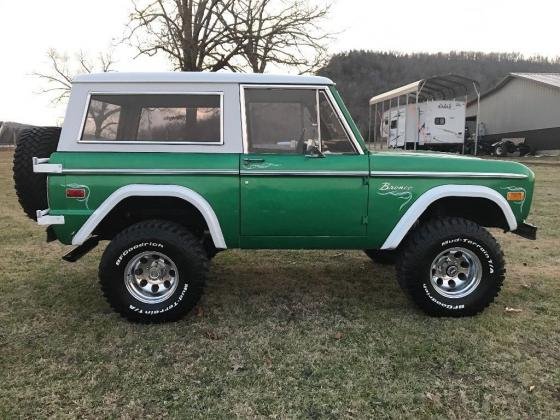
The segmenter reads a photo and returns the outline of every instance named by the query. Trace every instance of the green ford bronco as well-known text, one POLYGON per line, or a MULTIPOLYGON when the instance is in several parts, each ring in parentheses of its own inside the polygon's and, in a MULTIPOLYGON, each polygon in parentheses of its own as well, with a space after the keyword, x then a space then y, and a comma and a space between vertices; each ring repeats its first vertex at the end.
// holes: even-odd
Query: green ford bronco
POLYGON ((159 322, 178 319, 194 307, 202 293, 211 258, 218 252, 230 248, 255 249, 362 249, 374 262, 396 264, 398 283, 423 311, 434 316, 468 316, 481 312, 498 294, 505 276, 504 257, 497 242, 484 227, 496 227, 534 240, 537 228, 526 223, 533 195, 534 173, 519 163, 437 154, 369 151, 330 79, 316 77, 215 73, 109 73, 79 76, 74 81, 63 127, 38 127, 21 133, 14 159, 14 179, 20 203, 27 214, 47 229, 47 240, 75 246, 63 259, 74 262, 103 240, 109 240, 99 267, 100 286, 110 305, 123 316, 136 322, 159 322))

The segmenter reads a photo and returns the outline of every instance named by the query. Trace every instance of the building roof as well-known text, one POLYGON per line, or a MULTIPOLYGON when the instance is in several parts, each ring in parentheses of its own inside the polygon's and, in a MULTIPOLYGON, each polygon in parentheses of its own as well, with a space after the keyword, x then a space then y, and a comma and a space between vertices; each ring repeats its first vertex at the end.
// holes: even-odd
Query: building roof
POLYGON ((560 88, 560 73, 510 73, 510 76, 514 77, 523 78, 555 87, 560 88))
POLYGON ((124 72, 109 72, 105 73, 87 74, 75 76, 73 83, 186 83, 237 83, 260 84, 288 84, 333 85, 334 83, 329 79, 324 77, 314 76, 286 75, 246 73, 212 72, 165 72, 153 73, 147 72, 143 73, 137 72, 130 73, 124 72))
POLYGON ((430 99, 451 99, 461 95, 467 95, 474 88, 478 89, 478 85, 475 80, 456 74, 446 74, 422 79, 417 81, 378 95, 371 98, 368 104, 372 105, 405 95, 418 93, 418 100, 423 101, 430 99))
POLYGON ((481 99, 491 94, 500 89, 510 81, 515 78, 529 80, 544 85, 555 88, 560 88, 560 73, 510 73, 505 77, 495 86, 482 94, 481 95, 481 99))

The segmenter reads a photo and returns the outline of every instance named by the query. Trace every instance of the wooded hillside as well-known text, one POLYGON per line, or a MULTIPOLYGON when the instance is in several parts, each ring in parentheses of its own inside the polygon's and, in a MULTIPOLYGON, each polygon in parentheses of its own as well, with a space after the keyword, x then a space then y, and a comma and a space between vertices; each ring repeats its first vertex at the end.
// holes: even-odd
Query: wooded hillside
POLYGON ((403 54, 399 53, 356 50, 334 55, 326 66, 317 72, 320 75, 328 77, 335 81, 340 92, 362 132, 367 134, 368 116, 368 100, 375 95, 426 77, 450 73, 460 74, 479 81, 482 92, 490 88, 508 73, 513 72, 560 72, 560 57, 553 60, 543 57, 534 57, 526 58, 519 54, 504 53, 457 52, 432 54, 424 53, 403 54))

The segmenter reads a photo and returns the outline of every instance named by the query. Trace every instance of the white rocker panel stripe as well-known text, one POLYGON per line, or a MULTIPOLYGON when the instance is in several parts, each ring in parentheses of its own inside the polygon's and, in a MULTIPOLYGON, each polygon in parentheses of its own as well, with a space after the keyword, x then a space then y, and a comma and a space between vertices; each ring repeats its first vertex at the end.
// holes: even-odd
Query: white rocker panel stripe
POLYGON ((113 208, 121 201, 129 197, 144 197, 157 196, 174 197, 182 199, 194 205, 202 214, 208 226, 215 247, 219 249, 225 249, 227 248, 218 219, 214 211, 208 202, 199 194, 187 188, 174 185, 154 185, 132 184, 119 188, 114 192, 98 207, 74 236, 72 242, 73 245, 80 245, 84 243, 98 225, 113 208))
POLYGON ((488 187, 473 185, 443 185, 429 190, 420 196, 412 205, 403 216, 395 227, 380 249, 393 249, 397 248, 405 236, 425 210, 436 200, 446 197, 468 197, 489 199, 498 205, 501 209, 508 223, 510 230, 512 231, 517 229, 517 222, 511 208, 505 198, 496 191, 488 187))

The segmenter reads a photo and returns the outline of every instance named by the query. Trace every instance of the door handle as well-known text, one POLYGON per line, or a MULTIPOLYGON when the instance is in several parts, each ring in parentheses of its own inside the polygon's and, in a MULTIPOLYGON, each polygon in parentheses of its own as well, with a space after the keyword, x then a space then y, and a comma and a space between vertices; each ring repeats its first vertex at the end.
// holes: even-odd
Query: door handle
POLYGON ((262 163, 266 160, 262 158, 243 158, 243 160, 244 164, 257 163, 262 163))

